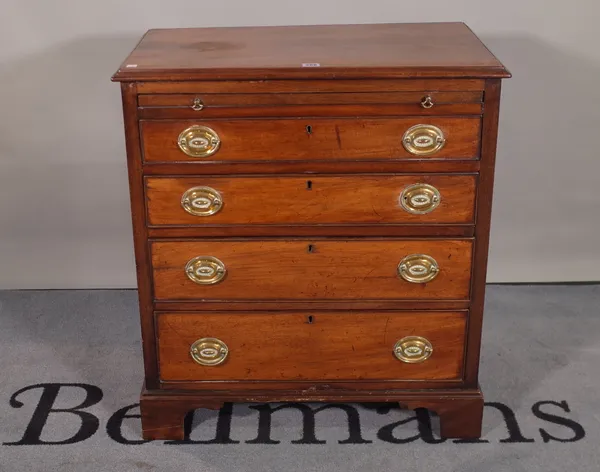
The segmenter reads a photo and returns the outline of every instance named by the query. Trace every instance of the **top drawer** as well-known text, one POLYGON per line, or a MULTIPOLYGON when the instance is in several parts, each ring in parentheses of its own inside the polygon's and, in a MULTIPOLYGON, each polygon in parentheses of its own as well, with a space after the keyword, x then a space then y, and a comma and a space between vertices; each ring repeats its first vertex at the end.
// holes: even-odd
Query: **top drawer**
POLYGON ((477 117, 407 117, 403 118, 360 118, 356 119, 332 118, 259 119, 160 121, 141 120, 140 125, 144 160, 148 162, 265 161, 280 161, 337 159, 345 160, 404 159, 477 159, 479 152, 481 119, 477 117))

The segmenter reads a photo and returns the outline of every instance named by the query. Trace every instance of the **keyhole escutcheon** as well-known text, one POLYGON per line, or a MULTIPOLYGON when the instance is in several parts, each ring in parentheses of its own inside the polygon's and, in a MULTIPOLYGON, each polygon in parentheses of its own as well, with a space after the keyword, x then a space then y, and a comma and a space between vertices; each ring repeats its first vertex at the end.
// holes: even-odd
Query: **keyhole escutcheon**
POLYGON ((313 130, 312 131, 312 127, 311 125, 307 125, 306 127, 306 131, 308 135, 311 135, 313 130))

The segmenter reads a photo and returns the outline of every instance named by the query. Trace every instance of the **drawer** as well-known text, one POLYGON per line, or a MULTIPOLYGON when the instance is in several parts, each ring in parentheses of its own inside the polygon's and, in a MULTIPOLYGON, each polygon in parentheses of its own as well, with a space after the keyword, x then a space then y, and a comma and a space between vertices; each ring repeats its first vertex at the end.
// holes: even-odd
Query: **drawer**
POLYGON ((362 118, 356 119, 332 118, 281 119, 277 120, 257 119, 162 121, 140 120, 143 155, 146 162, 280 161, 337 159, 344 160, 401 159, 421 158, 426 159, 475 159, 479 156, 480 117, 411 117, 407 118, 362 118))
POLYGON ((386 115, 465 115, 482 113, 482 92, 432 92, 414 91, 412 92, 367 92, 345 93, 271 93, 233 94, 223 93, 187 94, 143 94, 138 97, 138 112, 142 118, 189 118, 263 116, 333 116, 386 115))
POLYGON ((373 224, 472 224, 474 219, 474 207, 476 183, 476 175, 362 175, 358 176, 315 176, 235 177, 145 178, 149 226, 198 225, 326 225, 360 223, 373 224))
POLYGON ((162 381, 277 380, 454 380, 461 378, 464 355, 466 312, 421 312, 301 313, 277 314, 252 312, 239 314, 219 313, 215 314, 161 313, 156 315, 160 377, 162 381))
POLYGON ((406 239, 384 240, 378 239, 338 240, 324 239, 262 240, 248 240, 152 241, 151 246, 155 298, 159 300, 316 300, 431 299, 464 300, 469 298, 472 250, 472 240, 406 239))

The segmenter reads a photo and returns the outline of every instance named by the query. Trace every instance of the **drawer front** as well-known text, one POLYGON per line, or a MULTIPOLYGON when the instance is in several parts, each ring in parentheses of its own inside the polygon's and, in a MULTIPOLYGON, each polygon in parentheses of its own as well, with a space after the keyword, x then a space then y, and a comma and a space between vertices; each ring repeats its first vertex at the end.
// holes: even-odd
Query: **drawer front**
POLYGON ((373 176, 321 176, 235 177, 149 178, 145 180, 149 226, 176 225, 264 225, 275 224, 308 225, 367 223, 372 224, 473 224, 476 179, 475 175, 377 175, 373 176))
POLYGON ((334 119, 314 118, 270 120, 243 119, 233 120, 158 121, 140 120, 143 154, 145 162, 274 161, 341 159, 351 160, 424 158, 429 159, 475 159, 479 156, 480 118, 455 117, 449 118, 431 117, 411 118, 389 119, 334 119), (413 140, 411 147, 405 144, 404 139, 413 140))
POLYGON ((214 93, 186 94, 152 94, 140 95, 138 99, 138 106, 146 107, 189 108, 199 112, 206 111, 214 107, 236 108, 240 107, 274 105, 280 106, 297 105, 344 105, 367 104, 388 104, 392 103, 418 105, 421 109, 433 109, 438 105, 473 103, 482 103, 482 91, 466 92, 414 92, 374 92, 320 93, 254 93, 250 94, 214 93))
POLYGON ((343 240, 300 240, 180 241, 153 241, 151 247, 155 299, 161 300, 251 300, 360 299, 365 300, 388 299, 432 299, 465 300, 469 298, 472 250, 472 240, 381 240, 377 239, 343 240))
POLYGON ((408 115, 474 115, 482 113, 482 92, 418 92, 323 93, 221 94, 217 93, 197 94, 159 94, 139 95, 138 102, 140 115, 145 118, 180 118, 203 119, 216 117, 315 116, 408 115))
POLYGON ((324 313, 297 313, 275 314, 254 313, 222 314, 157 313, 158 352, 161 381, 272 380, 454 380, 461 378, 464 353, 466 312, 324 313))

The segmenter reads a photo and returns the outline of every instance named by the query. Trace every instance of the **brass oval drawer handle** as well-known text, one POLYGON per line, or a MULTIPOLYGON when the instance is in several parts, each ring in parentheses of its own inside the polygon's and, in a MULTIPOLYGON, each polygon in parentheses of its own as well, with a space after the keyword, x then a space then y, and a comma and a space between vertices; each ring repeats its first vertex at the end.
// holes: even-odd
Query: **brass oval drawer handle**
POLYGON ((431 96, 427 95, 428 96, 423 97, 420 103, 423 108, 428 109, 433 107, 435 105, 431 96))
POLYGON ((396 358, 405 363, 421 363, 428 359, 433 354, 433 348, 431 342, 425 338, 420 336, 407 336, 397 341, 393 348, 393 352, 396 358))
POLYGON ((198 158, 207 157, 217 152, 220 146, 220 139, 217 133, 209 127, 197 125, 194 125, 181 132, 178 138, 178 146, 185 154, 191 157, 198 158))
POLYGON ((197 256, 192 259, 186 264, 185 271, 188 278, 193 282, 202 285, 211 285, 216 284, 222 281, 226 274, 226 268, 223 262, 215 257, 209 256, 197 256))
POLYGON ((224 342, 216 338, 201 338, 193 343, 190 348, 190 355, 194 361, 201 365, 208 366, 215 366, 224 362, 228 355, 228 347, 224 342))
POLYGON ((187 212, 195 216, 208 216, 213 215, 220 211, 223 205, 223 200, 221 194, 216 190, 210 187, 203 186, 189 188, 182 196, 181 203, 182 208, 187 212))
POLYGON ((441 194, 434 186, 422 183, 418 183, 406 187, 402 192, 400 198, 400 202, 403 209, 408 212, 414 214, 426 214, 431 212, 437 208, 441 200, 441 194))
POLYGON ((440 128, 432 125, 422 124, 417 124, 406 131, 403 136, 402 141, 404 148, 413 155, 424 156, 433 154, 442 149, 446 141, 443 133, 440 128))
POLYGON ((402 259, 398 266, 398 275, 405 280, 411 283, 424 283, 429 282, 436 278, 439 273, 439 267, 435 259, 428 255, 422 254, 411 254, 402 259))
POLYGON ((200 98, 196 97, 194 100, 192 106, 191 104, 191 108, 195 111, 199 111, 203 109, 204 108, 204 104, 200 98))

